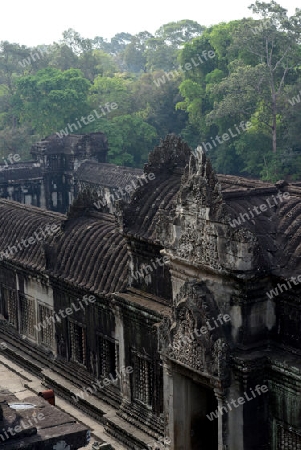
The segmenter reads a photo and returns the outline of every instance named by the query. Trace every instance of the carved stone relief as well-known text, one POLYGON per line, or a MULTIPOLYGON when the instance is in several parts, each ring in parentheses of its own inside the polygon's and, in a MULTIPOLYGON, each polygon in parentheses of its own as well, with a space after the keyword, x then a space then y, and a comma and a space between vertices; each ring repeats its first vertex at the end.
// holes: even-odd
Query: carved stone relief
POLYGON ((228 379, 229 364, 228 361, 229 347, 227 343, 227 338, 224 330, 224 326, 213 326, 212 319, 218 317, 219 311, 211 294, 204 283, 192 283, 185 283, 176 299, 171 320, 166 319, 160 326, 160 337, 161 351, 168 358, 199 372, 204 376, 209 377, 216 377, 222 380, 228 379))

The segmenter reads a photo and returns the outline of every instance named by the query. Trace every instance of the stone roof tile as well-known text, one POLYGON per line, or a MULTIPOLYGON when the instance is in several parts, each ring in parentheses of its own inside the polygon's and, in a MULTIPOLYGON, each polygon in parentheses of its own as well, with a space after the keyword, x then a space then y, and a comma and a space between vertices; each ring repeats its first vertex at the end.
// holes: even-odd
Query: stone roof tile
POLYGON ((0 199, 0 253, 1 259, 21 264, 26 267, 37 270, 43 270, 45 267, 45 256, 43 247, 46 241, 50 242, 53 238, 53 234, 48 227, 55 225, 59 228, 64 218, 62 214, 48 211, 35 207, 21 204, 17 202, 0 199), (31 240, 32 244, 28 243, 28 238, 33 238, 35 243, 31 240), (43 231, 45 236, 40 232, 43 231))
POLYGON ((125 167, 115 165, 106 163, 94 163, 90 161, 84 161, 79 168, 75 174, 75 180, 88 182, 93 184, 100 185, 106 187, 119 188, 124 188, 125 186, 130 184, 132 180, 136 180, 137 177, 143 175, 143 171, 141 169, 125 167))
POLYGON ((54 264, 47 269, 50 275, 79 287, 87 289, 96 293, 105 293, 122 291, 125 287, 127 282, 128 268, 128 256, 126 242, 122 235, 116 227, 115 219, 111 215, 100 213, 94 213, 94 215, 78 217, 67 221, 63 228, 62 232, 50 252, 54 250, 55 253, 51 259, 54 264))

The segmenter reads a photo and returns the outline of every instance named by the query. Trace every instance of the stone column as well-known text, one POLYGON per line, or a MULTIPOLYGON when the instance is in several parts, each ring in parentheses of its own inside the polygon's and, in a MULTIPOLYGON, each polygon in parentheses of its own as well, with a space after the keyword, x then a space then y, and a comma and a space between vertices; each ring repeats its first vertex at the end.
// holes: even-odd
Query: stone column
MULTIPOLYGON (((115 336, 119 343, 119 365, 120 365, 119 369, 124 368, 128 365, 126 361, 125 352, 124 330, 123 317, 119 307, 115 303, 114 307, 115 323, 115 336)), ((121 376, 121 396, 129 402, 131 402, 130 378, 130 374, 123 370, 122 369, 121 376)))
POLYGON ((163 359, 163 389, 164 397, 163 401, 164 423, 164 435, 171 440, 170 446, 168 448, 171 450, 175 450, 174 443, 174 413, 173 390, 173 384, 172 371, 170 363, 165 359, 163 359))
POLYGON ((226 423, 225 423, 227 415, 226 416, 224 412, 222 415, 220 411, 226 411, 221 409, 224 407, 228 410, 227 406, 226 405, 225 396, 222 390, 218 388, 214 388, 214 393, 218 403, 219 416, 218 417, 218 450, 228 450, 228 446, 225 443, 224 435, 224 430, 226 427, 226 423))

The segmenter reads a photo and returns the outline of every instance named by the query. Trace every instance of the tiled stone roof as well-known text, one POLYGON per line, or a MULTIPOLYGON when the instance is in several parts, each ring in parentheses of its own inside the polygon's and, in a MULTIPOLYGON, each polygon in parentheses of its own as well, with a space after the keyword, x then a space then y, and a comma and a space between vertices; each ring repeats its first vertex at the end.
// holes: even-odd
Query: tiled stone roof
POLYGON ((17 202, 0 199, 0 254, 4 260, 10 261, 21 264, 25 267, 37 270, 43 270, 45 267, 45 255, 43 247, 46 241, 51 242, 54 235, 51 231, 46 231, 47 227, 51 227, 53 225, 57 225, 58 230, 65 216, 61 214, 44 210, 36 207, 24 205, 17 202), (35 243, 29 244, 27 240, 31 237, 35 239, 35 243), (42 229, 46 237, 40 234, 42 229), (23 238, 26 244, 22 243, 23 238), (38 233, 38 239, 35 233, 38 233), (44 239, 37 240, 42 237, 44 239), (5 252, 4 256, 1 252, 5 252))
POLYGON ((142 175, 143 173, 142 169, 124 167, 111 164, 103 163, 94 163, 90 161, 83 162, 75 174, 75 179, 79 181, 83 181, 102 186, 107 187, 117 187, 123 188, 127 185, 131 183, 132 180, 136 180, 137 177, 142 175))
POLYGON ((96 293, 121 292, 126 285, 128 270, 128 254, 125 240, 119 231, 116 227, 114 216, 101 213, 95 213, 91 216, 82 216, 68 220, 64 225, 63 230, 51 251, 54 252, 51 258, 53 263, 49 268, 49 273, 56 278, 80 287, 85 288, 96 293))
MULTIPOLYGON (((145 174, 154 173, 156 178, 144 184, 133 193, 130 202, 117 211, 120 225, 126 235, 160 245, 174 245, 168 238, 173 235, 173 228, 181 238, 180 228, 183 214, 190 214, 193 226, 191 232, 187 229, 188 236, 202 233, 195 216, 201 209, 208 210, 208 217, 202 217, 203 223, 210 222, 214 223, 217 241, 222 234, 224 242, 229 236, 229 245, 236 240, 241 229, 251 233, 262 254, 260 269, 279 275, 301 273, 301 234, 300 230, 301 214, 301 184, 280 182, 275 184, 233 176, 221 175, 216 176, 206 155, 197 162, 186 144, 174 135, 170 135, 150 154, 149 161, 145 168, 145 174), (248 213, 255 207, 259 208, 281 192, 290 192, 289 199, 247 219, 234 227, 230 226, 231 221, 248 213)), ((47 247, 49 254, 46 258, 41 242, 23 249, 7 258, 29 267, 45 270, 47 260, 47 271, 55 277, 96 292, 117 292, 125 289, 129 259, 125 240, 112 215, 96 211, 84 202, 80 213, 70 217, 55 238, 50 238, 47 247)), ((29 238, 39 228, 51 223, 61 223, 65 216, 1 199, 0 204, 0 252, 25 238, 29 238)), ((112 187, 123 187, 142 172, 138 169, 123 168, 108 164, 85 162, 77 172, 77 176, 90 182, 112 187)), ((239 239, 244 239, 241 233, 239 239)))
POLYGON ((156 223, 164 217, 171 219, 176 205, 176 197, 181 185, 181 179, 186 165, 191 155, 191 152, 187 144, 174 135, 169 135, 150 153, 148 163, 144 170, 146 174, 155 173, 155 179, 138 188, 131 200, 131 204, 125 207, 123 217, 123 221, 124 231, 130 235, 135 235, 148 240, 158 241, 156 234, 156 223))
POLYGON ((18 163, 10 165, 5 168, 2 164, 0 167, 0 183, 17 182, 25 181, 35 179, 42 179, 43 176, 41 167, 39 167, 37 163, 31 162, 26 163, 18 163))
POLYGON ((114 216, 95 212, 93 216, 83 216, 66 220, 66 216, 61 214, 47 211, 31 206, 26 206, 19 203, 0 199, 0 252, 3 260, 19 264, 26 268, 48 273, 57 278, 96 292, 109 292, 122 291, 126 284, 128 265, 128 255, 125 240, 116 227, 114 216), (63 226, 61 230, 40 241, 36 239, 35 232, 39 233, 49 225, 63 226), (27 247, 22 244, 22 239, 28 239, 34 237, 36 242, 31 245, 26 241, 27 247))

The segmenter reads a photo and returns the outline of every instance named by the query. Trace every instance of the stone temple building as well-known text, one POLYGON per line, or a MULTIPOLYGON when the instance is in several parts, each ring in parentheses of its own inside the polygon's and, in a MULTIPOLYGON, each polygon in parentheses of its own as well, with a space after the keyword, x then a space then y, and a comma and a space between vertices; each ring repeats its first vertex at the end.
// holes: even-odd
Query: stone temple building
MULTIPOLYGON (((134 175, 138 176, 143 174, 142 170, 138 169, 122 167, 107 163, 108 147, 107 139, 103 133, 99 132, 86 135, 70 135, 60 138, 55 134, 50 136, 35 144, 31 149, 33 160, 28 162, 20 162, 0 166, 0 197, 39 207, 57 212, 66 213, 74 199, 83 188, 97 189, 103 197, 108 199, 112 193, 128 183, 134 175)), ((126 194, 124 199, 129 200, 126 194)))
POLYGON ((144 172, 146 181, 130 193, 130 201, 116 200, 113 214, 103 201, 103 207, 94 207, 99 194, 92 189, 81 190, 67 215, 4 199, 0 200, 0 291, 1 335, 7 344, 6 355, 40 376, 52 388, 103 423, 106 431, 129 449, 212 450, 301 450, 301 361, 300 304, 301 242, 299 229, 301 185, 282 181, 275 184, 214 173, 207 155, 200 150, 194 152, 178 137, 169 134, 150 154, 144 172))

